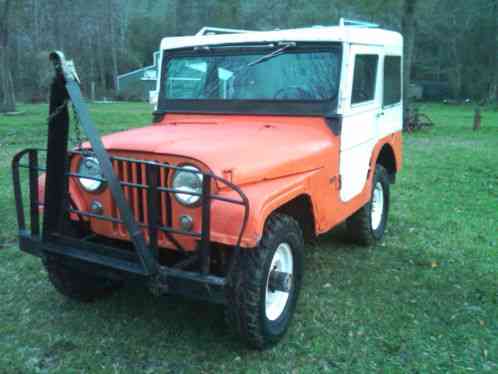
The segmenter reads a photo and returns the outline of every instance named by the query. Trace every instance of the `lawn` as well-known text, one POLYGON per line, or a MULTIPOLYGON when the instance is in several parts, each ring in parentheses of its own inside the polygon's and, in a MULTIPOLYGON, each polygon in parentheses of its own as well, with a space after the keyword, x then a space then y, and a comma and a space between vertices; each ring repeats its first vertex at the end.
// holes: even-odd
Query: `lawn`
MULTIPOLYGON (((80 305, 61 296, 50 285, 39 260, 16 250, 16 230, 9 163, 14 153, 28 146, 44 146, 46 130, 46 106, 21 105, 24 116, 0 117, 0 342, 0 373, 200 373, 299 373, 338 372, 359 373, 498 372, 498 112, 483 112, 483 129, 477 133, 472 131, 472 106, 423 105, 421 109, 431 115, 437 125, 434 129, 405 137, 405 167, 392 191, 391 215, 386 240, 375 248, 358 247, 346 241, 342 227, 310 244, 306 250, 304 287, 292 326, 284 341, 274 349, 263 352, 249 351, 224 326, 220 307, 173 297, 155 298, 139 287, 126 288, 111 299, 88 305, 80 305)), ((151 118, 149 105, 123 103, 91 106, 94 118, 103 132, 147 124, 151 118)))

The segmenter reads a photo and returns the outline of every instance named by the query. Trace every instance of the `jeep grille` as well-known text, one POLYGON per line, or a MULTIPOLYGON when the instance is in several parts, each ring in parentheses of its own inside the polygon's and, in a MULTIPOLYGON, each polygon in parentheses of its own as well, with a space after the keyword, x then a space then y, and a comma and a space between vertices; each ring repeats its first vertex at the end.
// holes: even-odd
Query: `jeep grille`
MULTIPOLYGON (((120 181, 130 183, 138 184, 147 186, 146 164, 134 162, 133 161, 119 160, 113 159, 113 168, 120 181)), ((135 219, 138 223, 148 225, 147 198, 147 190, 143 188, 135 188, 123 186, 123 191, 126 199, 129 203, 135 219)), ((160 191, 160 207, 159 212, 160 214, 159 221, 161 225, 171 227, 172 222, 171 205, 171 198, 169 193, 160 191)), ((167 187, 169 170, 161 167, 160 172, 160 187, 167 187)), ((113 218, 122 219, 113 198, 111 199, 111 212, 113 218)), ((113 223, 113 231, 122 235, 126 235, 126 229, 123 224, 113 223)))

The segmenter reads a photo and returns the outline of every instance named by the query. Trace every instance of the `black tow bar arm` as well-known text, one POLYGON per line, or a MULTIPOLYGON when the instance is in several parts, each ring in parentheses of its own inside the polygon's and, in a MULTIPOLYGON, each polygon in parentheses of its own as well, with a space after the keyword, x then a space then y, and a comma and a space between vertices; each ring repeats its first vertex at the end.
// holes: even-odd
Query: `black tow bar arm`
MULTIPOLYGON (((125 226, 146 274, 150 276, 155 275, 158 271, 158 264, 152 252, 147 248, 145 237, 143 232, 137 223, 133 215, 130 207, 124 196, 119 179, 115 175, 110 157, 105 149, 98 131, 91 117, 87 106, 82 96, 79 79, 73 62, 66 60, 64 54, 59 51, 55 51, 50 54, 50 60, 54 66, 57 79, 63 80, 63 85, 54 84, 53 87, 61 87, 67 92, 59 92, 60 97, 68 97, 72 104, 84 133, 87 137, 95 156, 99 162, 113 198, 119 211, 125 226)), ((67 135, 65 138, 67 144, 67 135)))

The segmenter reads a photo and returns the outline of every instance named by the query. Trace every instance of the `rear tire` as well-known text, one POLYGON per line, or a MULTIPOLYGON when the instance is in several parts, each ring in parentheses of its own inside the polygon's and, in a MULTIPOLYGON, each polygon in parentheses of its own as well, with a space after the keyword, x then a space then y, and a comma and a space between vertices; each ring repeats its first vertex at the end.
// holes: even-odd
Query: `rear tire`
POLYGON ((350 237, 359 244, 367 246, 372 245, 383 239, 387 223, 389 208, 390 190, 389 177, 385 169, 382 165, 377 164, 373 180, 371 197, 369 202, 352 216, 347 221, 347 227, 350 237))
POLYGON ((252 347, 258 349, 264 349, 272 346, 281 340, 287 330, 292 319, 298 297, 302 279, 303 267, 303 233, 297 221, 287 215, 275 214, 268 219, 260 245, 256 249, 242 250, 229 277, 227 292, 227 304, 225 310, 227 324, 233 329, 252 347), (292 275, 289 292, 283 292, 273 289, 270 284, 270 274, 275 270, 292 275))
POLYGON ((117 289, 121 288, 122 283, 118 281, 100 277, 93 276, 82 272, 73 267, 69 267, 63 263, 52 258, 47 258, 43 262, 48 274, 48 278, 56 290, 63 295, 78 302, 87 303, 91 302, 111 296, 117 289))

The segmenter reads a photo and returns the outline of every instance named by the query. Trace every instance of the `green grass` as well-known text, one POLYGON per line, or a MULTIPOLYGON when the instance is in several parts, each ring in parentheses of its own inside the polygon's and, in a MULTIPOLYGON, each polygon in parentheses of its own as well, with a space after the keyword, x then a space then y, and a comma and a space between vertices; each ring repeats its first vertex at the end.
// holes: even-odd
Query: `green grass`
MULTIPOLYGON (((138 287, 127 288, 109 300, 89 305, 81 305, 63 298, 50 285, 39 260, 16 251, 14 211, 9 163, 15 152, 26 147, 45 143, 46 106, 21 106, 24 116, 0 118, 0 244, 4 248, 0 254, 0 373, 122 373, 144 372, 203 373, 287 373, 346 372, 359 373, 498 372, 498 112, 484 111, 483 130, 477 133, 472 132, 472 108, 427 105, 422 108, 434 118, 437 128, 405 137, 405 167, 393 189, 390 222, 386 240, 376 248, 362 248, 346 242, 342 227, 309 245, 305 257, 306 274, 303 291, 291 329, 283 342, 272 350, 261 352, 248 351, 223 325, 222 310, 216 306, 174 298, 154 298, 138 287)), ((149 122, 150 107, 140 104, 113 104, 91 106, 95 120, 105 132, 149 122)))

